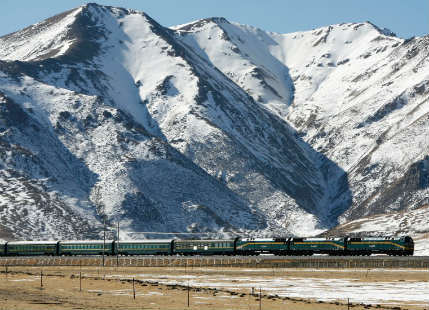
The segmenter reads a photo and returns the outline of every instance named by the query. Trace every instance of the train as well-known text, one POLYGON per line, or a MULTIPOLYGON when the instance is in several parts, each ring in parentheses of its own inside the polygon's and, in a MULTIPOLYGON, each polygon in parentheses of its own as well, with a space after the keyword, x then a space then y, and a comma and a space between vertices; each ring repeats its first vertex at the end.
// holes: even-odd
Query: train
POLYGON ((345 256, 381 254, 396 256, 408 256, 414 254, 414 241, 409 235, 399 237, 343 237, 321 238, 299 238, 295 237, 283 238, 243 238, 237 237, 233 239, 188 239, 184 240, 178 239, 118 240, 56 241, 13 241, 0 243, 0 256, 17 256, 48 255, 57 256, 80 255, 203 255, 240 255, 244 256, 266 254, 289 256, 304 256, 318 254, 345 256))

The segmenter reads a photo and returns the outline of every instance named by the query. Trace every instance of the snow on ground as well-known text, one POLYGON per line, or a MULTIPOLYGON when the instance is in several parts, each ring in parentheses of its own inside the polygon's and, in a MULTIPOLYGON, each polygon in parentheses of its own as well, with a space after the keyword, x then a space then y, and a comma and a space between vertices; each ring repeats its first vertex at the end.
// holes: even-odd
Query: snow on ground
MULTIPOLYGON (((232 290, 247 290, 250 292, 254 287, 257 291, 261 287, 264 294, 275 295, 285 297, 311 299, 325 301, 345 301, 349 298, 351 303, 395 305, 397 304, 418 305, 427 304, 429 301, 429 296, 427 292, 429 289, 429 281, 404 281, 399 279, 394 281, 372 282, 367 282, 357 279, 338 279, 303 277, 292 277, 280 276, 272 278, 261 275, 229 275, 220 273, 205 275, 181 275, 146 273, 134 275, 137 279, 148 281, 154 281, 162 284, 175 285, 188 285, 188 280, 191 287, 203 287, 232 290)), ((371 270, 371 272, 392 272, 391 270, 384 270, 371 270)), ((344 270, 344 272, 359 272, 359 270, 344 270)), ((123 277, 120 275, 111 275, 112 278, 123 277)), ((429 272, 420 270, 415 272, 424 272, 429 274, 429 272)), ((243 272, 249 271, 253 273, 253 270, 243 270, 243 272)), ((331 270, 325 270, 328 274, 331 270)), ((367 272, 367 270, 361 270, 361 272, 367 272)))

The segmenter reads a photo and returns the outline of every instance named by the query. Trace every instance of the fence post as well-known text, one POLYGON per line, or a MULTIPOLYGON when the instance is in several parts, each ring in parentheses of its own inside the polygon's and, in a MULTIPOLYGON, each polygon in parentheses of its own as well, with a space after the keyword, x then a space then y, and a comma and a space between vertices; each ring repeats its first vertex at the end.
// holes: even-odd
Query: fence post
POLYGON ((190 291, 189 282, 189 278, 187 284, 187 305, 188 309, 190 305, 190 291))

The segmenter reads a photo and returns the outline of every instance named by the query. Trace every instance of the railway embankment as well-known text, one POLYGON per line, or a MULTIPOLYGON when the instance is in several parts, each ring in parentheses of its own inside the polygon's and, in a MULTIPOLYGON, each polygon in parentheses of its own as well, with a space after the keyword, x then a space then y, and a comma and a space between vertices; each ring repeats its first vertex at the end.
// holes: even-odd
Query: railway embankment
POLYGON ((261 268, 312 268, 316 269, 335 268, 414 268, 429 269, 429 256, 406 256, 402 257, 380 256, 353 256, 349 257, 313 256, 308 257, 288 256, 266 256, 261 256, 161 256, 104 256, 63 256, 59 257, 51 256, 29 257, 0 257, 0 266, 81 266, 132 267, 222 267, 261 268))

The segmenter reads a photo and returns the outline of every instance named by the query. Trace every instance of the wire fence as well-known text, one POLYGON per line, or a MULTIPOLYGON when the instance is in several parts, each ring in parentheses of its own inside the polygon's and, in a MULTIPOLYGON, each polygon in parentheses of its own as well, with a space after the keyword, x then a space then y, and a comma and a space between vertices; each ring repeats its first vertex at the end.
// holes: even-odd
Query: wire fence
MULTIPOLYGON (((104 258, 104 266, 109 267, 220 267, 259 268, 300 268, 323 269, 371 268, 414 268, 429 269, 429 257, 401 257, 397 258, 389 257, 356 257, 350 258, 312 257, 247 257, 209 257, 199 256, 193 257, 167 256, 163 257, 149 256, 126 256, 116 257, 108 256, 104 258)), ((0 258, 0 266, 103 266, 103 259, 101 256, 87 257, 44 257, 6 257, 0 258)))

